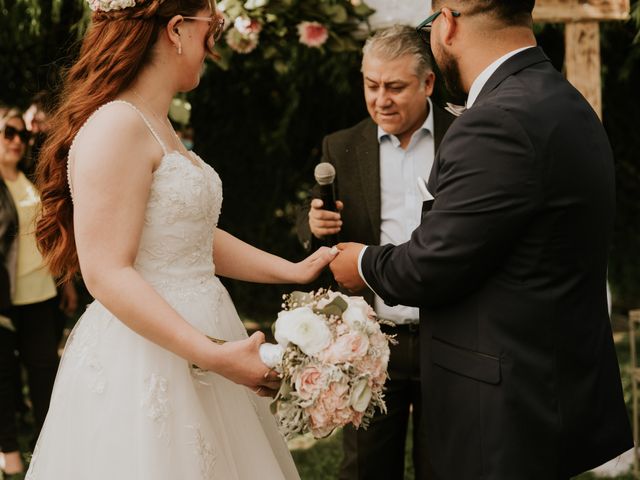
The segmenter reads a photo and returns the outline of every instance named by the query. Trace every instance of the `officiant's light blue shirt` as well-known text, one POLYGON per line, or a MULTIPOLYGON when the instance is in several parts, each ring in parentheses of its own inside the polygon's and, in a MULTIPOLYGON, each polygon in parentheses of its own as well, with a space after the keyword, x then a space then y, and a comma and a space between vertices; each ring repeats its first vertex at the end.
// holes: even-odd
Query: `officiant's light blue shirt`
MULTIPOLYGON (((420 225, 422 201, 417 182, 417 177, 428 178, 434 161, 435 151, 433 131, 434 131, 433 106, 429 99, 429 112, 422 126, 414 132, 406 149, 402 148, 397 137, 384 131, 382 127, 378 126, 378 132, 380 167, 381 214, 380 235, 380 245, 392 244, 397 246, 410 240, 411 233, 420 225)), ((419 319, 419 309, 400 305, 392 307, 386 305, 382 299, 376 295, 374 302, 374 308, 378 316, 398 324, 417 323, 419 319)))

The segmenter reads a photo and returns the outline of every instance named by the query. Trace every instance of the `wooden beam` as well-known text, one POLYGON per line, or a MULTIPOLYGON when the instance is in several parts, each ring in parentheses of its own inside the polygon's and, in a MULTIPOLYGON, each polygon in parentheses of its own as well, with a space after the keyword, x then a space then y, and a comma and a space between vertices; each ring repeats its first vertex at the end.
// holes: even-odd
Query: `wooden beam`
POLYGON ((561 23, 590 20, 602 21, 605 20, 625 20, 629 18, 630 4, 630 0, 537 0, 533 13, 534 21, 545 23, 561 23))
POLYGON ((589 102, 600 118, 602 118, 601 73, 600 46, 599 23, 595 21, 566 23, 565 28, 565 66, 567 79, 576 87, 589 102))

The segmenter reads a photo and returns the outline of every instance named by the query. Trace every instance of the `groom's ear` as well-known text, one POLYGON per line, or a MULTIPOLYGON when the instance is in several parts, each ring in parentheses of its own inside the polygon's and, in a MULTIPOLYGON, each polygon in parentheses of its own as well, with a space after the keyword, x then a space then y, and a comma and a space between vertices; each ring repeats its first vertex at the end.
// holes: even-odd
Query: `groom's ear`
POLYGON ((458 32, 458 25, 456 17, 454 17, 450 9, 446 7, 442 8, 441 21, 442 21, 441 28, 437 30, 440 37, 440 42, 448 46, 453 45, 455 39, 458 32))

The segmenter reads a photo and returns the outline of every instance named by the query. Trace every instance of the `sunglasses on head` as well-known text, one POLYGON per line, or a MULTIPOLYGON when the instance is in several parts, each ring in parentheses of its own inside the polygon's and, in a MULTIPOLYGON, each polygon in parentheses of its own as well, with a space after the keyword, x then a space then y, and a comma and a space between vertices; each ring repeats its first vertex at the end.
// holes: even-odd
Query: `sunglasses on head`
POLYGON ((3 134, 4 138, 8 141, 13 141, 17 135, 22 142, 22 143, 27 144, 29 140, 31 135, 29 131, 25 129, 19 129, 12 126, 8 125, 4 127, 3 134))

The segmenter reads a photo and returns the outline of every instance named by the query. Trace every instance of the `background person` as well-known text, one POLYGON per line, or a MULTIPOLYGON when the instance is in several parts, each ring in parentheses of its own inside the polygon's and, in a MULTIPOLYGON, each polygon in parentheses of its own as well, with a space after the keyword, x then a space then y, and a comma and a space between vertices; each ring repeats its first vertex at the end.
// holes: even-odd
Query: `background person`
POLYGON ((4 316, 10 319, 12 328, 0 328, 0 448, 4 454, 5 473, 20 473, 23 469, 18 449, 16 415, 19 410, 22 396, 16 377, 19 363, 26 369, 31 402, 34 416, 35 437, 36 439, 46 416, 58 364, 58 353, 59 335, 56 327, 57 293, 54 279, 44 264, 43 259, 37 248, 34 233, 36 216, 40 207, 40 197, 34 186, 27 178, 20 168, 26 157, 29 134, 20 111, 16 109, 9 109, 0 120, 0 165, 2 210, 5 214, 2 219, 2 241, 5 252, 5 268, 7 281, 1 282, 3 290, 0 294, 5 300, 4 316))

